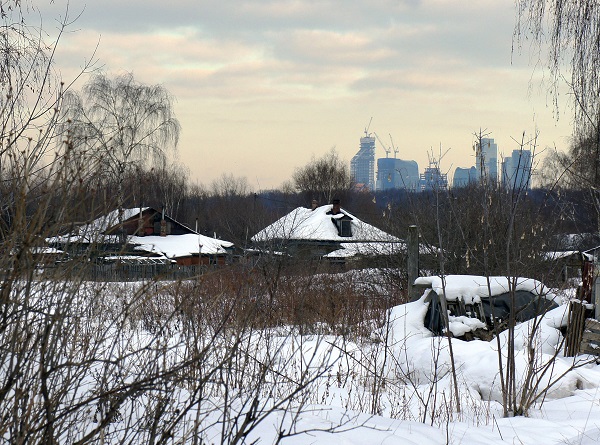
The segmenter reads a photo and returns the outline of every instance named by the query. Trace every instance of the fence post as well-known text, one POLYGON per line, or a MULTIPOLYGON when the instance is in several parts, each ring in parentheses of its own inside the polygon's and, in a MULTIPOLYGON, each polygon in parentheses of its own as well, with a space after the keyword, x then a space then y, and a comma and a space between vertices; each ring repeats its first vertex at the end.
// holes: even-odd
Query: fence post
POLYGON ((414 286, 414 282, 419 275, 419 251, 418 228, 415 224, 408 227, 407 248, 407 261, 408 283, 409 300, 414 301, 418 299, 418 289, 414 286))
POLYGON ((594 318, 599 321, 600 321, 600 279, 596 276, 594 283, 594 300, 593 298, 594 306, 594 318))

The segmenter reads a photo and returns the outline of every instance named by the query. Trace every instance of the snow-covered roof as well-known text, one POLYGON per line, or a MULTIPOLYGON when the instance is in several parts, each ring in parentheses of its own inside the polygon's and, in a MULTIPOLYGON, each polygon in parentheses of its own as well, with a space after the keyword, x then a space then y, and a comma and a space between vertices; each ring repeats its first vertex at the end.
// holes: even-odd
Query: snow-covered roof
POLYGON ((345 258, 360 255, 365 256, 369 256, 392 255, 402 251, 406 250, 406 245, 402 242, 358 242, 354 243, 341 243, 340 248, 323 256, 326 258, 345 258))
POLYGON ((55 248, 47 247, 33 247, 29 249, 32 254, 42 255, 63 254, 65 253, 61 250, 55 248))
POLYGON ((128 243, 136 245, 135 250, 161 254, 169 258, 175 258, 201 254, 206 254, 210 255, 227 253, 227 248, 233 247, 233 243, 193 233, 191 234, 159 236, 132 236, 128 238, 128 243))
MULTIPOLYGON (((213 255, 226 253, 228 248, 233 247, 233 243, 202 235, 188 228, 191 233, 176 235, 158 236, 154 235, 146 236, 127 236, 127 243, 135 246, 134 250, 163 255, 170 259, 200 254, 213 255)), ((87 224, 78 227, 68 234, 49 238, 45 241, 51 243, 121 243, 119 235, 107 235, 103 233, 119 223, 119 214, 117 209, 98 218, 87 224)), ((149 207, 140 208, 123 209, 123 221, 133 218, 149 207)))
MULTIPOLYGON (((117 235, 108 235, 104 234, 105 231, 119 223, 119 210, 117 209, 97 218, 89 223, 76 227, 68 234, 51 237, 46 240, 49 243, 119 243, 121 238, 117 235)), ((123 222, 137 215, 147 209, 148 207, 123 209, 123 222)))
MULTIPOLYGON (((508 277, 498 276, 489 277, 489 290, 488 287, 488 279, 482 276, 462 275, 449 275, 444 277, 445 283, 445 291, 446 299, 452 301, 462 297, 466 304, 470 304, 480 301, 481 298, 487 298, 509 292, 509 281, 508 277)), ((515 291, 528 291, 534 294, 549 300, 555 301, 560 304, 558 297, 551 292, 547 287, 540 282, 536 280, 528 278, 516 278, 516 286, 515 291)), ((438 294, 441 295, 443 291, 442 278, 438 276, 432 276, 428 277, 420 277, 415 280, 415 285, 431 288, 438 294)))
POLYGON ((119 262, 125 264, 144 264, 148 265, 165 264, 176 263, 176 261, 168 258, 164 256, 150 257, 144 256, 122 255, 103 256, 102 260, 110 262, 119 262))
POLYGON ((314 210, 302 207, 297 208, 265 228, 252 237, 252 242, 261 242, 278 239, 287 240, 326 241, 353 242, 370 242, 374 241, 385 242, 397 242, 401 240, 371 225, 364 222, 342 209, 338 215, 327 214, 332 210, 333 204, 318 207, 314 210), (332 218, 337 219, 346 216, 351 217, 352 236, 348 237, 340 236, 332 218))
MULTIPOLYGON (((402 252, 406 252, 407 247, 405 242, 402 241, 398 242, 366 242, 340 243, 340 248, 325 255, 324 258, 346 258, 359 255, 366 256, 395 255, 402 252)), ((436 249, 423 244, 419 244, 419 253, 423 255, 432 255, 436 254, 436 249)))
POLYGON ((567 251, 552 251, 544 253, 544 258, 549 261, 555 261, 561 259, 565 259, 570 257, 574 255, 578 255, 582 257, 582 259, 589 261, 593 261, 593 255, 588 253, 575 250, 571 250, 567 251))

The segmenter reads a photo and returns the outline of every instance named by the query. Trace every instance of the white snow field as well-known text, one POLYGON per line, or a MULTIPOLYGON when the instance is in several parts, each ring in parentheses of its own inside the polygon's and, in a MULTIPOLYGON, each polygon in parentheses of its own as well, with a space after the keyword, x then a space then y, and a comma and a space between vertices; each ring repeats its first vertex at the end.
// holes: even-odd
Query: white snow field
MULTIPOLYGON (((538 393, 551 386, 545 397, 529 413, 528 417, 503 417, 502 412, 496 339, 490 342, 452 340, 460 388, 461 412, 456 412, 456 404, 453 400, 447 339, 433 337, 422 325, 427 305, 422 297, 419 301, 396 307, 390 311, 388 326, 375 333, 375 337, 387 337, 387 352, 382 343, 356 344, 334 337, 307 337, 302 340, 297 336, 282 338, 280 353, 282 357, 295 356, 301 349, 303 354, 288 362, 298 366, 300 360, 314 365, 329 362, 328 370, 312 386, 294 426, 281 414, 273 413, 248 436, 247 443, 276 443, 278 430, 294 431, 299 434, 282 439, 282 443, 295 444, 413 444, 417 445, 442 444, 591 444, 600 442, 600 367, 587 357, 567 358, 555 350, 562 337, 556 328, 562 325, 565 305, 544 315, 536 341, 535 366, 541 369, 548 360, 554 363, 544 376, 538 375, 534 381, 539 382, 538 393), (379 387, 374 376, 378 367, 383 384, 379 387), (341 345, 342 350, 330 349, 331 344, 341 345)), ((526 341, 532 323, 523 323, 517 327, 517 375, 521 383, 527 367, 526 341)), ((505 349, 506 341, 501 335, 501 343, 505 349)))
MULTIPOLYGON (((387 321, 368 338, 326 334, 301 334, 296 327, 282 326, 266 329, 219 330, 213 325, 200 326, 197 337, 190 336, 192 320, 184 322, 175 315, 155 325, 142 317, 134 322, 126 314, 136 312, 145 300, 132 305, 122 303, 136 292, 125 285, 105 288, 114 294, 88 304, 86 298, 93 294, 92 284, 83 287, 87 297, 76 296, 69 304, 86 314, 82 320, 69 319, 70 326, 77 326, 59 353, 50 358, 53 385, 44 392, 64 394, 54 409, 60 423, 55 432, 61 443, 75 443, 99 427, 98 415, 108 412, 118 398, 118 413, 105 426, 100 438, 106 443, 156 443, 339 444, 548 444, 587 445, 600 443, 600 368, 591 356, 563 357, 559 327, 565 324, 565 304, 537 319, 516 326, 515 361, 517 398, 532 400, 526 416, 503 417, 499 354, 506 366, 506 333, 491 341, 451 339, 460 401, 455 396, 447 337, 435 337, 424 326, 423 320, 427 309, 426 294, 417 301, 394 307, 388 312, 387 321), (532 327, 538 326, 530 342, 532 327), (94 398, 103 391, 109 395, 94 398)), ((61 298, 43 303, 45 310, 28 315, 28 328, 48 320, 48 314, 58 318, 61 298)), ((45 363, 34 360, 20 365, 24 383, 35 381, 45 363)), ((4 354, 0 382, 11 372, 13 356, 4 354)), ((1 430, 5 443, 12 442, 11 431, 1 430)), ((31 383, 30 392, 44 387, 31 383)), ((0 407, 7 414, 5 399, 0 407)))

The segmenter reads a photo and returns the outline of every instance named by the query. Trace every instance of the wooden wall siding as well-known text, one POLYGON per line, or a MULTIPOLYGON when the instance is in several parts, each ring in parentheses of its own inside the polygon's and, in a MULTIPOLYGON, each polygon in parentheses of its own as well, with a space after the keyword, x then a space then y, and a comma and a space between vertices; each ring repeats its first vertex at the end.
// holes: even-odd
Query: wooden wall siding
POLYGON ((194 265, 208 266, 217 265, 222 266, 227 264, 226 257, 223 255, 205 255, 199 256, 196 255, 192 256, 176 258, 177 265, 184 266, 196 266, 194 265))
POLYGON ((587 319, 585 322, 585 327, 584 329, 580 347, 579 349, 581 353, 593 355, 600 356, 600 322, 596 320, 592 319, 587 319))

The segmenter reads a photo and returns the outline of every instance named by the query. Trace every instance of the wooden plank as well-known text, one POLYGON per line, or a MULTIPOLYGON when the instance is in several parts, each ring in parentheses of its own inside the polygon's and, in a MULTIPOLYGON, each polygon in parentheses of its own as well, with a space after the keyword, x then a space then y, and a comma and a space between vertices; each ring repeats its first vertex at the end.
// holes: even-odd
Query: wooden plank
POLYGON ((600 356, 600 349, 597 349, 590 347, 585 346, 580 349, 580 353, 583 354, 587 354, 595 356, 600 356))
POLYGON ((581 353, 589 354, 591 355, 600 356, 600 341, 591 340, 587 339, 584 338, 581 343, 579 349, 581 353))
POLYGON ((600 332, 600 321, 595 320, 590 318, 587 318, 585 324, 585 328, 593 331, 597 331, 600 332))
POLYGON ((600 333, 593 332, 586 330, 583 333, 583 337, 581 338, 586 339, 592 341, 597 341, 600 345, 600 333))
POLYGON ((588 329, 587 328, 583 331, 591 335, 596 336, 600 335, 600 331, 596 330, 588 329))
POLYGON ((600 329, 595 326, 591 325, 587 325, 586 324, 585 329, 591 332, 600 333, 600 329))
POLYGON ((584 345, 591 347, 590 345, 595 345, 597 346, 599 351, 600 351, 600 342, 596 341, 592 341, 585 339, 583 339, 581 344, 584 345))
POLYGON ((581 344, 585 321, 585 306, 577 302, 572 302, 569 304, 568 317, 568 323, 565 342, 564 352, 565 356, 575 356, 581 349, 581 344))
POLYGON ((414 286, 414 282, 419 275, 419 241, 418 228, 415 224, 408 227, 407 248, 407 262, 408 284, 409 295, 410 301, 415 301, 421 296, 419 289, 414 286))

